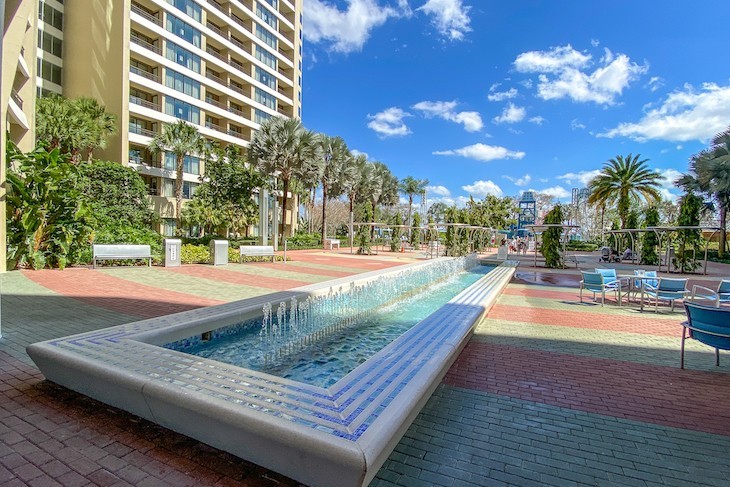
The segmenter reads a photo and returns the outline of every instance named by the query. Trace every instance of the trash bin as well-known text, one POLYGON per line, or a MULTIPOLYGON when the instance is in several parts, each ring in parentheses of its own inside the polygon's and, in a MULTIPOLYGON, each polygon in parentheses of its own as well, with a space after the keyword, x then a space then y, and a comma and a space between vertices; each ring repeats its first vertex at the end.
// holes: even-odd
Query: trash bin
POLYGON ((210 263, 213 265, 226 265, 228 262, 228 240, 210 240, 210 263))
POLYGON ((176 267, 181 265, 181 239, 164 239, 164 246, 165 250, 164 259, 164 267, 176 267))

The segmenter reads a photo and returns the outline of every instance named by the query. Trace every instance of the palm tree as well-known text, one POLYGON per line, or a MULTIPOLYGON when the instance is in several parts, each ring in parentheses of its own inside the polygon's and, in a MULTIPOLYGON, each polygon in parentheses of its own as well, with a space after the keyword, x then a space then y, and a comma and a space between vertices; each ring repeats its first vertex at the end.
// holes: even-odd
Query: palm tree
POLYGON ((730 206, 730 128, 713 138, 711 147, 693 156, 690 162, 690 174, 686 174, 677 180, 676 185, 681 187, 688 191, 694 191, 707 194, 717 201, 721 228, 718 255, 722 257, 726 247, 726 233, 727 213, 730 206))
POLYGON ((67 99, 60 95, 53 94, 38 98, 36 102, 36 140, 50 151, 68 144, 70 128, 71 106, 67 99))
POLYGON ((645 166, 648 159, 640 160, 640 155, 633 156, 630 154, 625 158, 619 155, 605 163, 600 174, 589 183, 590 195, 588 199, 588 204, 596 204, 603 208, 609 205, 616 205, 623 229, 626 225, 632 203, 637 203, 644 199, 650 202, 657 202, 661 198, 657 189, 660 185, 659 181, 661 177, 658 172, 649 169, 645 166))
POLYGON ((199 153, 204 151, 206 143, 206 139, 200 135, 197 128, 189 124, 183 120, 179 120, 173 123, 165 122, 161 133, 155 135, 149 144, 148 148, 152 154, 161 154, 165 152, 170 152, 175 155, 176 163, 175 197, 176 201, 176 222, 178 230, 181 228, 183 189, 184 157, 193 153, 199 153))
POLYGON ((261 125, 260 129, 254 133, 248 149, 248 161, 264 174, 275 178, 280 182, 283 193, 282 200, 281 232, 283 236, 285 225, 288 194, 293 180, 297 179, 300 175, 303 167, 318 157, 319 152, 316 135, 312 132, 305 129, 298 118, 287 119, 280 117, 273 117, 261 125))
POLYGON ((365 192, 368 185, 372 172, 372 165, 368 164, 367 157, 363 154, 359 154, 351 158, 350 162, 346 165, 347 170, 342 181, 344 192, 347 197, 349 202, 350 221, 350 247, 353 247, 354 229, 352 228, 354 215, 354 206, 356 202, 365 192))
POLYGON ((345 141, 340 137, 333 137, 321 134, 319 140, 324 162, 320 180, 322 187, 322 227, 321 232, 323 242, 326 236, 326 204, 328 198, 335 198, 343 194, 344 189, 340 183, 342 179, 348 177, 343 175, 343 168, 351 158, 350 152, 346 145, 345 141))
MULTIPOLYGON (((400 181, 399 187, 399 191, 407 196, 409 205, 408 210, 407 224, 411 226, 412 208, 413 199, 417 195, 423 195, 425 189, 429 182, 427 179, 421 180, 408 176, 400 181)), ((410 228, 409 233, 410 235, 410 228)))
POLYGON ((82 118, 83 122, 87 127, 89 135, 86 139, 84 149, 87 149, 88 153, 87 159, 90 163, 93 158, 93 153, 96 148, 105 149, 108 138, 116 134, 117 130, 115 115, 107 112, 105 106, 100 104, 96 99, 87 97, 81 97, 75 100, 75 104, 82 118))

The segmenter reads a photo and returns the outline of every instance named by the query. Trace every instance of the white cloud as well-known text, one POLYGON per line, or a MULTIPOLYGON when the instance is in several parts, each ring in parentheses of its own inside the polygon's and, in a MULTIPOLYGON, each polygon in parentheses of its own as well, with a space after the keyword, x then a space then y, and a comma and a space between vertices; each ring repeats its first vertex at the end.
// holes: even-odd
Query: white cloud
POLYGON ((597 39, 591 39, 591 45, 594 47, 598 47, 600 45, 600 41, 597 39))
POLYGON ((499 197, 503 196, 503 192, 499 186, 490 180, 484 181, 480 180, 474 182, 470 185, 462 186, 462 189, 471 195, 479 198, 483 198, 489 194, 499 197))
POLYGON ((704 83, 699 91, 690 85, 685 85, 683 90, 670 93, 660 107, 647 111, 641 120, 635 123, 621 123, 616 127, 598 135, 610 138, 618 136, 625 136, 637 141, 660 140, 679 142, 694 140, 706 141, 727 128, 730 117, 730 86, 720 86, 714 83, 704 83))
POLYGON ((516 178, 506 175, 502 176, 506 179, 507 179, 517 186, 520 187, 528 185, 531 181, 532 179, 530 175, 528 174, 524 174, 526 175, 520 178, 516 178))
POLYGON ((412 108, 421 112, 425 117, 430 118, 436 116, 452 122, 463 124, 466 131, 471 132, 477 132, 483 128, 483 123, 480 114, 472 111, 458 112, 454 110, 457 105, 456 101, 449 102, 435 101, 423 101, 414 105, 412 108))
POLYGON ((451 206, 464 207, 469 201, 469 197, 463 196, 451 197, 450 195, 445 197, 441 197, 429 198, 428 204, 431 205, 438 202, 446 204, 447 206, 451 206))
POLYGON ((496 91, 500 85, 499 83, 495 83, 490 87, 488 96, 487 97, 489 101, 497 102, 502 101, 509 99, 515 98, 519 92, 514 88, 510 88, 509 90, 500 92, 496 91))
POLYGON ((540 125, 545 122, 545 118, 541 116, 537 116, 530 118, 528 121, 535 124, 540 125))
POLYGON ((358 149, 351 149, 351 153, 353 156, 364 155, 369 161, 370 157, 369 154, 365 152, 357 150, 358 149))
POLYGON ((525 73, 539 73, 537 91, 537 96, 545 100, 569 98, 577 102, 593 102, 604 105, 614 104, 616 99, 630 83, 648 71, 648 67, 631 62, 630 58, 623 54, 614 55, 610 50, 604 48, 604 54, 599 61, 599 67, 591 72, 583 71, 592 65, 592 56, 575 50, 569 44, 546 51, 531 51, 518 55, 514 63, 516 70, 525 73))
POLYGON ((519 54, 515 61, 514 65, 517 71, 525 73, 553 73, 558 74, 569 68, 582 68, 588 65, 591 59, 590 55, 581 53, 573 49, 570 45, 560 47, 556 47, 549 51, 531 51, 519 54))
POLYGON ((601 173, 600 168, 595 170, 587 171, 581 171, 577 173, 570 172, 557 177, 557 179, 563 180, 569 185, 574 186, 579 182, 581 187, 587 187, 590 181, 601 173))
POLYGON ((684 174, 674 169, 665 169, 663 170, 658 170, 661 176, 660 183, 661 187, 658 189, 663 199, 667 199, 675 202, 678 200, 680 191, 675 185, 675 181, 684 174))
POLYGON ((450 196, 450 190, 444 186, 440 185, 434 186, 426 186, 425 190, 426 190, 427 194, 431 195, 435 195, 439 196, 446 197, 450 196))
POLYGON ((656 91, 663 86, 664 86, 664 81, 662 78, 658 77, 654 76, 656 77, 651 77, 647 84, 648 87, 651 92, 655 92, 656 91))
POLYGON ((432 22, 440 34, 446 37, 450 40, 462 40, 465 34, 471 31, 469 13, 470 7, 462 5, 462 0, 428 0, 423 6, 417 9, 424 12, 429 15, 433 16, 432 22))
POLYGON ((521 159, 525 156, 525 152, 512 151, 500 146, 492 146, 480 143, 468 146, 459 149, 433 152, 434 155, 459 156, 473 159, 481 161, 489 161, 503 159, 521 159))
POLYGON ((407 4, 401 0, 397 9, 390 6, 381 6, 374 0, 348 0, 347 10, 341 11, 335 5, 328 3, 323 0, 306 0, 304 4, 304 34, 308 41, 315 43, 325 42, 330 44, 333 51, 345 53, 361 50, 373 29, 383 24, 390 18, 408 15, 407 4))
POLYGON ((521 121, 525 118, 526 114, 526 110, 522 107, 516 107, 513 103, 509 103, 504 109, 501 115, 494 117, 493 122, 498 124, 503 123, 517 123, 521 121))
POLYGON ((561 199, 571 198, 572 193, 561 186, 554 186, 552 187, 545 188, 541 190, 530 190, 533 191, 550 196, 554 198, 561 199))
POLYGON ((412 133, 402 120, 404 118, 412 115, 397 107, 391 107, 374 115, 367 115, 370 120, 367 126, 383 137, 391 137, 404 136, 412 133))
POLYGON ((573 119, 570 125, 572 130, 584 129, 587 127, 577 119, 573 119))

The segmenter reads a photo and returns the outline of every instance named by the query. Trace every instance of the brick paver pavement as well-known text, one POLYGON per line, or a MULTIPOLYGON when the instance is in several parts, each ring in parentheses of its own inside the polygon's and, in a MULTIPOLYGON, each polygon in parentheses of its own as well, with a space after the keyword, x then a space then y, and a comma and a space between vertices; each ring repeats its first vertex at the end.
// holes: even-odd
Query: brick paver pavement
MULTIPOLYGON (((636 306, 595 305, 589 299, 579 304, 573 275, 546 276, 531 283, 520 277, 510 285, 381 470, 372 485, 388 486, 585 485, 730 485, 730 357, 723 352, 721 368, 715 367, 712 350, 689 342, 686 371, 677 369, 681 312, 670 313, 666 306, 659 312, 638 313, 636 306)), ((387 256, 365 258, 317 251, 292 253, 291 263, 231 265, 224 268, 192 266, 178 270, 134 268, 71 269, 64 271, 14 272, 2 275, 2 339, 0 343, 0 485, 52 486, 117 485, 158 486, 297 485, 292 480, 43 380, 23 350, 29 343, 158 315, 265 293, 278 289, 405 263, 387 256)))

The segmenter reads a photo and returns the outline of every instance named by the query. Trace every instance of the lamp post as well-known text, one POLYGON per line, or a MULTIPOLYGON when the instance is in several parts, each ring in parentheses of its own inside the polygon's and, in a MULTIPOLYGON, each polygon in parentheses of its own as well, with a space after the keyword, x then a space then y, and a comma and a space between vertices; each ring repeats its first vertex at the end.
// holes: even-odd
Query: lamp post
POLYGON ((328 147, 324 155, 325 166, 324 168, 322 181, 323 185, 322 197, 323 199, 322 206, 323 204, 322 215, 322 243, 324 246, 324 240, 327 234, 326 231, 326 203, 327 195, 326 186, 327 176, 326 176, 329 164, 332 158, 332 152, 330 147, 328 147))

